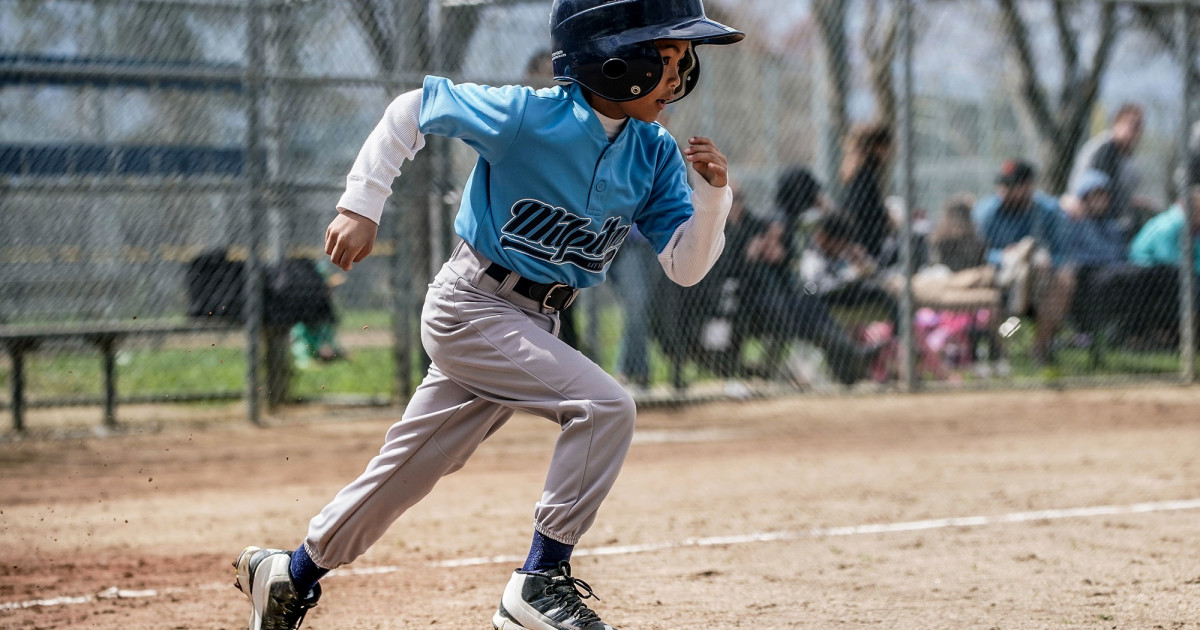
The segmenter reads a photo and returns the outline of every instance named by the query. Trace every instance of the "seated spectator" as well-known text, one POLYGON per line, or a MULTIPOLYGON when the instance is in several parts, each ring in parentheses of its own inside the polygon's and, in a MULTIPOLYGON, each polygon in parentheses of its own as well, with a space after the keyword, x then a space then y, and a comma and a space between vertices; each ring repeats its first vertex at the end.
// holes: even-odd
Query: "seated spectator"
POLYGON ((1075 269, 1076 288, 1071 313, 1080 331, 1089 335, 1108 334, 1110 341, 1122 341, 1131 337, 1144 337, 1151 333, 1147 326, 1151 321, 1143 315, 1149 303, 1155 300, 1154 292, 1162 290, 1161 275, 1148 268, 1129 263, 1126 256, 1129 243, 1120 218, 1112 206, 1111 179, 1101 171, 1088 171, 1080 177, 1073 193, 1079 204, 1079 213, 1066 221, 1066 258, 1075 269))
POLYGON ((929 236, 929 252, 932 263, 946 266, 951 271, 959 271, 984 265, 986 261, 987 251, 987 244, 979 234, 971 216, 973 200, 969 196, 961 195, 953 198, 946 203, 940 220, 929 236))
MULTIPOLYGON (((1191 234, 1193 245, 1192 262, 1196 273, 1200 275, 1200 155, 1195 155, 1190 162, 1188 176, 1189 212, 1186 219, 1182 203, 1178 203, 1148 221, 1133 239, 1129 249, 1129 260, 1134 264, 1159 272, 1159 288, 1152 299, 1143 300, 1142 304, 1147 310, 1141 315, 1157 324, 1156 329, 1166 336, 1158 345, 1177 342, 1170 336, 1178 333, 1179 297, 1179 266, 1183 256, 1180 238, 1185 229, 1191 234)), ((1195 287, 1198 293, 1196 303, 1200 307, 1200 281, 1195 287)))
POLYGON ((1129 252, 1129 261, 1142 266, 1168 265, 1178 267, 1182 259, 1181 242, 1180 237, 1185 228, 1193 235, 1193 263, 1198 274, 1200 274, 1200 154, 1192 158, 1189 167, 1189 216, 1185 219, 1182 203, 1178 203, 1148 221, 1137 234, 1132 241, 1129 252))
POLYGON ((1033 355, 1035 363, 1044 364, 1054 362, 1052 342, 1067 315, 1075 285, 1073 269, 1065 265, 1064 217, 1055 199, 1035 189, 1036 170, 1028 162, 1008 159, 1002 166, 996 180, 996 193, 979 201, 973 210, 972 217, 988 247, 987 262, 1000 268, 998 281, 1009 293, 1009 309, 1011 314, 1020 316, 1035 312, 1037 325, 1034 338, 1033 355))
MULTIPOLYGON (((814 223, 831 204, 822 191, 820 183, 807 167, 797 165, 786 169, 779 177, 775 197, 775 204, 786 234, 795 235, 802 231, 806 225, 814 223)), ((789 239, 789 264, 794 261, 794 239, 789 239)))
MULTIPOLYGON (((675 353, 680 351, 679 345, 701 346, 717 361, 714 367, 719 374, 731 377, 740 363, 741 343, 745 338, 764 337, 774 341, 769 351, 785 351, 792 340, 805 340, 822 349, 830 371, 842 383, 851 384, 865 377, 878 348, 859 345, 834 319, 821 301, 800 289, 788 267, 792 251, 783 220, 768 220, 754 216, 747 211, 742 194, 735 188, 733 204, 727 219, 725 251, 709 274, 693 288, 683 289, 684 297, 656 296, 660 307, 654 309, 654 315, 671 310, 669 321, 659 321, 656 334, 674 337, 675 353), (688 307, 710 308, 701 312, 688 312, 688 307)), ((672 343, 664 343, 664 350, 672 354, 672 343)), ((815 202, 817 187, 810 198, 815 202)))
POLYGON ((332 290, 345 282, 345 275, 326 259, 298 258, 286 260, 268 268, 267 322, 290 325, 291 351, 295 365, 302 369, 310 366, 312 361, 330 362, 346 358, 346 353, 336 340, 337 315, 333 305, 332 290))
POLYGON ((841 212, 830 212, 820 219, 810 239, 810 245, 802 252, 800 262, 800 277, 805 292, 819 298, 827 306, 881 308, 895 331, 899 325, 899 307, 894 297, 883 288, 879 274, 879 265, 863 245, 853 240, 857 227, 851 218, 841 212))
POLYGON ((1073 193, 1079 201, 1079 210, 1076 215, 1068 217, 1065 224, 1066 258, 1080 267, 1109 265, 1125 261, 1128 242, 1112 211, 1111 179, 1100 171, 1091 170, 1083 174, 1073 193))
MULTIPOLYGON (((791 272, 791 263, 794 257, 790 232, 784 227, 798 215, 785 215, 784 220, 766 221, 748 214, 740 194, 735 192, 735 200, 727 221, 726 267, 721 270, 724 277, 738 278, 738 295, 744 327, 748 333, 769 336, 786 342, 794 339, 807 341, 823 350, 831 372, 842 383, 851 384, 865 377, 869 362, 877 352, 877 348, 861 346, 836 322, 823 302, 800 288, 791 272)), ((810 184, 802 189, 806 197, 793 206, 815 204, 819 197, 819 185, 811 175, 805 180, 810 184)), ((786 173, 784 183, 797 179, 797 172, 786 173)))
POLYGON ((890 127, 882 123, 856 126, 847 139, 840 174, 843 190, 840 207, 855 227, 851 234, 851 240, 862 247, 878 263, 886 266, 894 263, 894 259, 886 258, 885 246, 893 231, 893 227, 883 193, 889 163, 893 154, 892 134, 890 127))

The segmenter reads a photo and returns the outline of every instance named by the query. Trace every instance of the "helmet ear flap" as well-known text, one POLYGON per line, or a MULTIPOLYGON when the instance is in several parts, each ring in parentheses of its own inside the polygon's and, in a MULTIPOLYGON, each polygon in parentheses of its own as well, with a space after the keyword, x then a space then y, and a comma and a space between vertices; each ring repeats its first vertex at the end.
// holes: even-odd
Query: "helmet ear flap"
POLYGON ((652 44, 642 43, 619 48, 608 55, 580 54, 573 61, 568 54, 567 65, 576 60, 573 68, 567 67, 562 74, 567 75, 573 73, 573 78, 589 90, 608 100, 620 102, 634 100, 652 91, 661 81, 663 73, 661 55, 652 44))
POLYGON ((673 103, 679 101, 690 93, 698 83, 700 72, 700 66, 698 56, 695 51, 695 44, 689 45, 679 63, 680 82, 674 92, 674 96, 669 102, 673 103))

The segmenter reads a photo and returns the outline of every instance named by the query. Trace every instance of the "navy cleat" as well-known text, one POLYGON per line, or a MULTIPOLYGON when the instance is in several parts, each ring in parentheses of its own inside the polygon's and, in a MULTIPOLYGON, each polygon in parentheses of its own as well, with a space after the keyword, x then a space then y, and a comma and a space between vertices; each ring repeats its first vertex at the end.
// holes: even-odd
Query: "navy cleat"
POLYGON ((308 610, 316 605, 322 591, 318 583, 302 598, 296 591, 289 574, 291 552, 275 549, 262 549, 251 546, 242 551, 234 565, 236 569, 235 586, 251 600, 252 612, 248 626, 248 630, 298 630, 308 610))
POLYGON ((493 627, 497 630, 616 630, 603 622, 582 600, 596 597, 587 583, 572 576, 568 562, 560 562, 558 569, 542 572, 515 571, 504 591, 500 607, 493 617, 493 627))

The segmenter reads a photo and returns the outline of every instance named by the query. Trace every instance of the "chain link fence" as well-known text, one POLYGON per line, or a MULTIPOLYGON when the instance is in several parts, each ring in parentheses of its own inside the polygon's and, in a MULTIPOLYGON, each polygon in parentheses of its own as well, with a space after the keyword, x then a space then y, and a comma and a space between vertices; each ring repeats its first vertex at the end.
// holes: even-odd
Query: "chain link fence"
MULTIPOLYGON (((648 245, 629 240, 613 264, 608 284, 586 291, 566 315, 565 336, 650 401, 763 393, 776 389, 850 392, 959 386, 1019 387, 1194 378, 1194 283, 1187 200, 1200 178, 1191 141, 1198 62, 1192 46, 1200 9, 1189 2, 708 0, 709 15, 748 33, 743 44, 701 51, 704 77, 695 95, 671 107, 664 122, 677 138, 710 135, 728 156, 737 194, 723 259, 699 286, 683 289, 665 280, 648 245)), ((107 403, 110 423, 115 402, 245 399, 254 422, 261 402, 402 403, 424 373, 416 323, 425 285, 451 250, 459 190, 476 158, 468 148, 436 137, 396 182, 374 254, 346 275, 323 260, 323 232, 359 147, 394 95, 418 87, 427 72, 478 83, 550 85, 546 1, 224 0, 0 0, 0 333, 8 350, 0 371, 11 385, 2 403, 18 417, 25 407, 107 403)))

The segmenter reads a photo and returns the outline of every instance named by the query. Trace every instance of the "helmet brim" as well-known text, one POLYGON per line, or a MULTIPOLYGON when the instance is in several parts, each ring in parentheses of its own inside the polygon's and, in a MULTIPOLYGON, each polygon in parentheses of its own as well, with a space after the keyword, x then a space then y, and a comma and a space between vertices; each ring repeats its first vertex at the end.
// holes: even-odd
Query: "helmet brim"
POLYGON ((700 17, 671 25, 657 25, 622 33, 620 37, 626 41, 685 40, 697 44, 726 45, 742 41, 745 36, 742 32, 704 17, 700 17))

